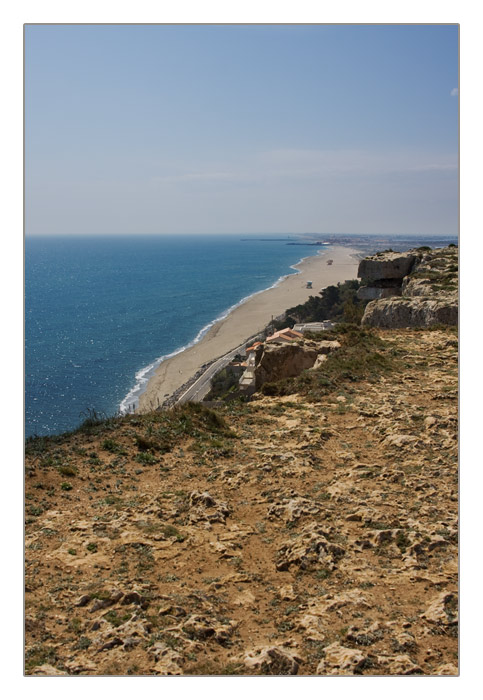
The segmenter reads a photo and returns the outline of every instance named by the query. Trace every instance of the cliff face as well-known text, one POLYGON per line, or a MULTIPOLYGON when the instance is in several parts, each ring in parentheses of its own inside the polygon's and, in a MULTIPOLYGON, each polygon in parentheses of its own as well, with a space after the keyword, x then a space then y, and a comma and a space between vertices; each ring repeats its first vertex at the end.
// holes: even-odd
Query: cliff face
POLYGON ((368 303, 362 321, 362 325, 386 328, 419 327, 428 327, 439 324, 458 325, 458 250, 454 247, 430 250, 415 249, 404 254, 381 253, 361 261, 357 275, 367 282, 359 291, 361 298, 374 300, 368 303))
POLYGON ((340 347, 339 341, 325 341, 321 342, 305 341, 299 344, 291 343, 271 344, 267 343, 260 349, 259 358, 254 370, 255 386, 256 390, 260 389, 264 383, 277 381, 286 378, 299 376, 304 370, 319 366, 328 353, 340 347))

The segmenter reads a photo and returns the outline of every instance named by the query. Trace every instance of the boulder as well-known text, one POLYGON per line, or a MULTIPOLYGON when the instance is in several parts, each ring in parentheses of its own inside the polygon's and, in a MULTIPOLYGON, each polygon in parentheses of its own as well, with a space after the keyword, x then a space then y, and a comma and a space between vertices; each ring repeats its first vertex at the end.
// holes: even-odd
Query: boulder
POLYGON ((257 391, 265 382, 270 382, 277 381, 284 378, 293 377, 300 375, 302 371, 312 368, 316 361, 317 357, 321 351, 313 348, 291 343, 282 343, 275 345, 267 344, 261 357, 259 363, 254 370, 255 380, 255 384, 257 391))
POLYGON ((329 570, 333 570, 338 559, 345 554, 345 550, 337 544, 329 541, 326 537, 326 533, 323 528, 316 524, 311 524, 304 527, 296 540, 288 542, 280 547, 277 558, 276 567, 278 571, 286 571, 293 567, 302 570, 317 568, 321 566, 329 570))
POLYGON ((367 659, 366 655, 358 650, 342 646, 339 642, 335 642, 324 649, 324 658, 318 665, 316 671, 316 675, 352 675, 361 672, 367 659))
POLYGON ((409 274, 414 264, 417 259, 416 255, 410 252, 404 253, 385 252, 368 257, 362 260, 359 265, 358 272, 358 277, 364 280, 373 282, 380 280, 401 280, 409 274))
POLYGON ((252 650, 247 653, 243 659, 244 665, 249 669, 265 675, 295 675, 298 673, 299 665, 302 661, 302 659, 283 647, 277 646, 269 646, 252 650))

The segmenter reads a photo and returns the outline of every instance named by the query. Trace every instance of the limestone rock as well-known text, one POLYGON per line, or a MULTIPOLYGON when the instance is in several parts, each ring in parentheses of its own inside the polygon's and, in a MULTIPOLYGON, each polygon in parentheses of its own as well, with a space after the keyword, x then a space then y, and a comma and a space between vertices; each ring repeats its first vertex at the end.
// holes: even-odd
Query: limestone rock
POLYGON ((366 326, 386 328, 427 327, 438 325, 458 325, 458 308, 457 299, 451 300, 423 299, 418 298, 410 299, 402 297, 391 297, 393 298, 369 302, 360 325, 366 326))
POLYGON ((456 676, 459 675, 459 670, 455 665, 451 663, 447 663, 440 666, 434 671, 434 675, 456 676))
POLYGON ((35 668, 31 675, 40 676, 64 676, 68 675, 66 672, 62 671, 48 663, 46 663, 35 668))
POLYGON ((303 660, 292 652, 284 648, 276 646, 255 649, 248 652, 243 659, 244 665, 249 669, 265 675, 296 675, 299 669, 299 665, 303 660))
POLYGON ((423 670, 407 655, 398 655, 394 656, 378 656, 378 662, 384 669, 384 674, 391 675, 404 675, 402 676, 411 675, 422 674, 423 670))
POLYGON ((326 533, 320 526, 312 524, 305 527, 300 533, 300 537, 293 541, 282 546, 279 550, 276 565, 277 570, 282 571, 289 570, 292 565, 301 569, 310 569, 319 566, 332 570, 337 560, 344 555, 345 551, 342 547, 327 540, 326 533))
POLYGON ((279 380, 285 378, 298 376, 304 370, 312 368, 316 360, 319 353, 317 349, 296 344, 282 343, 275 345, 267 344, 262 355, 259 363, 255 368, 254 372, 255 378, 255 386, 257 390, 265 383, 279 380))
POLYGON ((234 622, 220 622, 204 615, 193 614, 183 623, 182 628, 183 632, 191 639, 196 640, 204 640, 212 638, 220 644, 224 644, 228 641, 236 626, 234 622))
POLYGON ((317 515, 320 511, 320 506, 315 502, 305 498, 299 497, 298 497, 284 499, 280 502, 273 504, 268 510, 267 514, 269 518, 281 518, 288 523, 294 523, 302 517, 306 515, 317 515))
POLYGON ((368 281, 374 281, 386 279, 397 280, 402 280, 411 270, 417 258, 414 254, 410 252, 401 254, 389 251, 365 258, 359 264, 358 277, 368 281))
POLYGON ((396 254, 378 254, 360 262, 359 276, 365 278, 370 282, 370 286, 360 288, 358 294, 360 299, 369 299, 362 321, 363 326, 387 328, 430 327, 438 324, 458 325, 458 304, 457 277, 458 265, 457 250, 449 248, 435 249, 423 254, 421 250, 408 251, 403 257, 404 263, 399 264, 396 254), (392 286, 397 276, 398 286, 392 286), (396 262, 396 268, 391 266, 396 262))
POLYGON ((341 347, 340 341, 334 340, 335 341, 324 340, 316 343, 316 348, 319 354, 327 355, 335 351, 341 347))
POLYGON ((357 292, 357 297, 361 300, 366 301, 372 301, 389 297, 401 295, 401 287, 396 286, 392 287, 361 286, 357 292))
POLYGON ((443 626, 452 626, 458 624, 458 616, 457 597, 455 593, 449 591, 445 591, 436 596, 421 617, 421 618, 432 624, 443 626))
POLYGON ((335 641, 324 649, 324 658, 317 667, 316 674, 321 675, 353 675, 361 672, 367 659, 366 655, 358 650, 345 647, 335 641))
POLYGON ((156 663, 152 668, 153 672, 158 675, 182 675, 183 671, 181 666, 183 659, 179 653, 162 642, 157 642, 149 649, 150 655, 152 655, 156 663))
POLYGON ((230 512, 230 510, 227 504, 214 498, 208 491, 202 492, 195 490, 190 495, 189 500, 190 510, 189 519, 191 523, 196 523, 201 521, 205 521, 209 523, 219 522, 224 524, 230 512))

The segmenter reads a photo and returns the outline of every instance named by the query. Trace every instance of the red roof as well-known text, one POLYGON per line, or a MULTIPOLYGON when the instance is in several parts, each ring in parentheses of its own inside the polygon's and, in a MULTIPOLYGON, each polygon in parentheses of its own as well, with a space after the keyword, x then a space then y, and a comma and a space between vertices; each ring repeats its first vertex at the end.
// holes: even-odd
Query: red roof
POLYGON ((303 338, 303 334, 302 334, 287 327, 287 328, 278 331, 266 339, 268 343, 269 342, 276 339, 293 340, 297 338, 303 338))

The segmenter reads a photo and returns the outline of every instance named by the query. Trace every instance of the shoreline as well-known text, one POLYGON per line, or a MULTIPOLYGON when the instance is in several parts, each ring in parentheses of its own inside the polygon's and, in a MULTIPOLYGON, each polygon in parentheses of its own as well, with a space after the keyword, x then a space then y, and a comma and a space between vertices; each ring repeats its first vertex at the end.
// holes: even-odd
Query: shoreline
POLYGON ((212 322, 204 333, 202 329, 192 344, 164 359, 153 369, 145 388, 139 396, 139 402, 136 408, 136 413, 142 413, 157 409, 176 392, 187 383, 206 365, 227 353, 264 329, 273 317, 277 317, 288 309, 306 301, 310 296, 314 296, 324 287, 357 277, 358 259, 359 250, 340 246, 332 246, 318 250, 317 254, 305 257, 291 267, 298 272, 281 277, 272 287, 255 293, 232 307, 220 318, 212 322), (306 289, 306 280, 312 280, 313 289, 306 289), (329 267, 326 262, 330 257, 334 263, 329 267))
MULTIPOLYGON (((288 266, 296 272, 280 276, 270 287, 254 292, 244 297, 224 311, 213 320, 206 324, 197 334, 194 339, 185 345, 165 355, 161 356, 148 365, 142 368, 134 375, 137 382, 120 403, 119 408, 122 415, 130 412, 131 400, 134 406, 138 403, 140 398, 144 393, 147 385, 162 363, 188 350, 203 340, 203 339, 213 326, 223 321, 240 306, 248 302, 254 297, 277 287, 288 278, 295 276, 301 273, 297 267, 309 258, 314 257, 328 249, 319 249, 315 255, 302 258, 296 263, 288 266)), ((219 358, 212 358, 201 366, 205 369, 219 358)), ((190 380, 184 383, 189 384, 190 380)))

